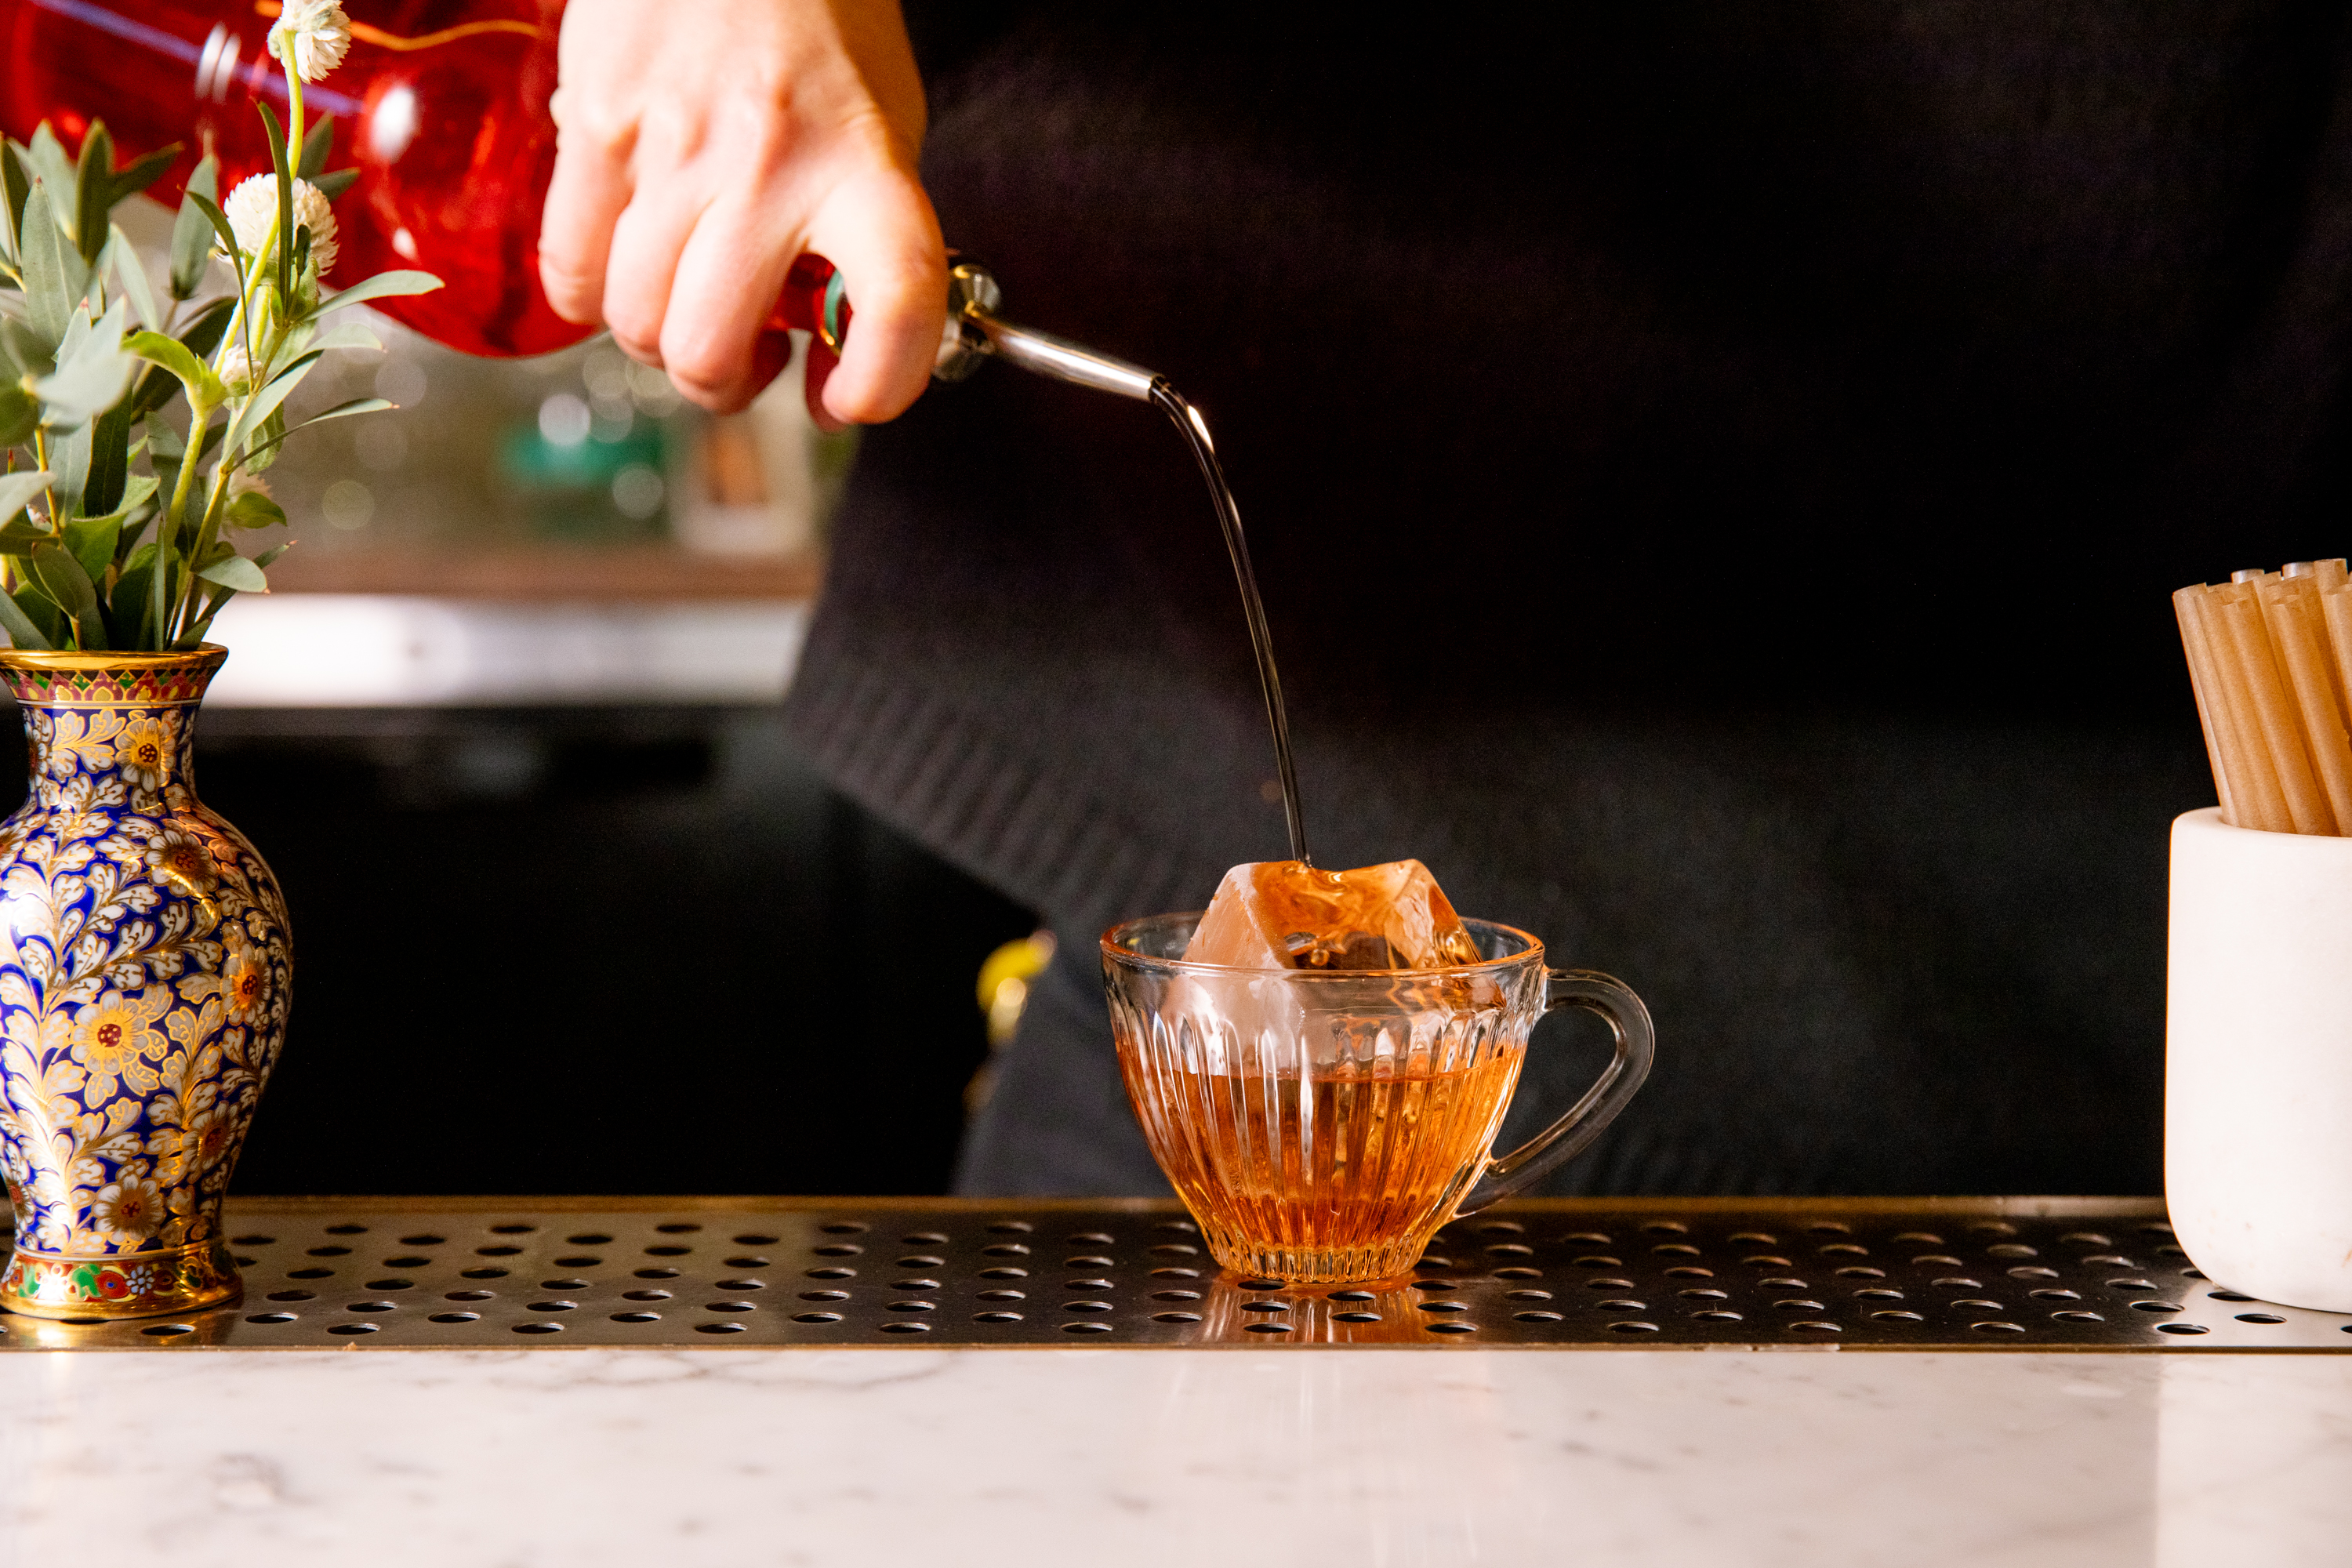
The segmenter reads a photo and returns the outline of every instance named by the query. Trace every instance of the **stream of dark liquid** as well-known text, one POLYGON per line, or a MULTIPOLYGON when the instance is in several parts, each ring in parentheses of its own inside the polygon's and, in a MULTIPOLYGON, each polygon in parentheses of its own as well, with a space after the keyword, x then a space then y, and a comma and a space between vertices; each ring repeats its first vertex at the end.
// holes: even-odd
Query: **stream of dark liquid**
POLYGON ((1152 403, 1169 416, 1190 444, 1211 493, 1236 575, 1271 730, 1292 858, 1311 866, 1283 699, 1266 619, 1234 495, 1222 472, 1204 419, 1197 409, 1163 378, 1155 378, 1150 390, 1152 403))

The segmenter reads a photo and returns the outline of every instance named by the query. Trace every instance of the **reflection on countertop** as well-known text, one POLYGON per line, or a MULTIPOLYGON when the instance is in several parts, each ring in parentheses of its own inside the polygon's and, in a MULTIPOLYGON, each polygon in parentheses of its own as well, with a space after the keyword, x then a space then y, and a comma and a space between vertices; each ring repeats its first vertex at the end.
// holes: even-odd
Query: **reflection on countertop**
POLYGON ((1016 1563, 1048 1555, 1104 1563, 1476 1563, 2134 1565, 2336 1563, 2352 1520, 2352 1357, 1772 1352, 797 1352, 587 1351, 565 1353, 35 1355, 0 1361, 0 1517, 21 1562, 61 1560, 100 1532, 113 1552, 193 1567, 399 1561, 462 1564, 1016 1563))

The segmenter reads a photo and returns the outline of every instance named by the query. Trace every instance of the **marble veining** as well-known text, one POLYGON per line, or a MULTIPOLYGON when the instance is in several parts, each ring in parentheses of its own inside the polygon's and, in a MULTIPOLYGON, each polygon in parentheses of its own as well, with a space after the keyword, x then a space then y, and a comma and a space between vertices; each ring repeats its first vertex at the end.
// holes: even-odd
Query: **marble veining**
POLYGON ((30 1355, 0 1359, 0 1564, 51 1563, 88 1552, 184 1567, 401 1563, 534 1568, 628 1564, 1361 1563, 1380 1568, 1491 1563, 1992 1565, 2000 1568, 2341 1564, 2352 1528, 2352 1357, 1708 1352, 490 1352, 396 1355, 30 1355))

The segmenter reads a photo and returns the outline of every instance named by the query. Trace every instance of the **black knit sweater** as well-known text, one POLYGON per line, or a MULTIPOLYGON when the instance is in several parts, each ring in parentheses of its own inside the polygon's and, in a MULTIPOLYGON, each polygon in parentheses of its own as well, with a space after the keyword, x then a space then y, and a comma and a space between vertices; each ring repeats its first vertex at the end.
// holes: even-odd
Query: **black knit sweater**
MULTIPOLYGON (((961 5, 913 15, 934 101, 926 176, 951 240, 993 265, 1013 316, 1153 365, 1207 409, 1252 532, 1301 749, 1310 830, 1326 865, 1420 856, 1464 909, 1536 929, 1562 960, 1615 972, 1648 997, 1660 1025, 1659 1073, 1617 1131, 1561 1178, 1569 1190, 2150 1190, 2157 1183, 2166 820, 2211 799, 2166 595, 2238 566, 2345 552, 2346 329, 2352 321, 2352 137, 2342 5, 1569 5, 1527 20, 1357 13, 1270 30, 1265 12, 961 5)), ((1245 636, 1212 515, 1180 442, 1151 410, 992 367, 867 437, 788 721, 845 789, 1057 921, 1074 961, 1019 1045, 966 1160, 968 1185, 1011 1190, 1143 1189, 1153 1178, 1118 1100, 1092 991, 1090 934, 1115 917, 1202 903, 1227 864, 1283 853, 1245 636)), ((1554 1106, 1591 1063, 1541 1038, 1523 1100, 1554 1106)))

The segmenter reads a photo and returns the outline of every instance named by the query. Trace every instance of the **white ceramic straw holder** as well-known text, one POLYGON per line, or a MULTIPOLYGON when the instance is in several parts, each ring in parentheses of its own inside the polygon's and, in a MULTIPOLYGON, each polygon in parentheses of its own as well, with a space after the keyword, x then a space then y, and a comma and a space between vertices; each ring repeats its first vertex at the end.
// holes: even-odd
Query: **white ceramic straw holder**
POLYGON ((2217 1283, 2268 1301, 2352 1313, 2352 839, 2234 828, 2210 807, 2175 819, 2171 849, 2166 1108, 2166 1187, 2171 1222, 2191 1261, 2217 1283))

